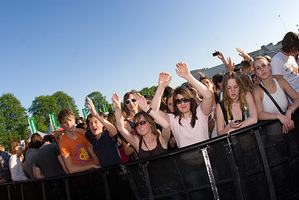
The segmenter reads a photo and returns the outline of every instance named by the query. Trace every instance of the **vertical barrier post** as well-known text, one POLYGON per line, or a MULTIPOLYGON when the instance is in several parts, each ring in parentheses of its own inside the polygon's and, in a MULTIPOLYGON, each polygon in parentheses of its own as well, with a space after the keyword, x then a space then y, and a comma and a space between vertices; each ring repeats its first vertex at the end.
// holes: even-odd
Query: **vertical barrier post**
POLYGON ((106 174, 107 172, 102 173, 100 172, 98 173, 102 176, 104 187, 107 200, 108 200, 112 199, 110 197, 108 185, 107 180, 106 174))
POLYGON ((149 198, 151 200, 155 199, 154 198, 153 192, 151 186, 150 178, 147 166, 148 166, 149 163, 148 162, 144 164, 140 164, 141 167, 145 177, 145 182, 147 187, 149 198))
POLYGON ((260 133, 258 130, 254 130, 253 132, 255 136, 258 146, 259 151, 262 159, 262 161, 264 168, 266 176, 267 184, 268 182, 268 187, 270 195, 270 198, 274 200, 276 199, 275 194, 275 192, 272 179, 271 173, 269 167, 269 166, 266 155, 263 143, 261 138, 260 133))
POLYGON ((209 157, 207 150, 207 147, 201 149, 203 156, 207 171, 213 195, 215 200, 219 200, 219 196, 217 188, 216 183, 213 172, 209 157))
POLYGON ((136 184, 132 176, 131 172, 127 169, 125 165, 121 165, 121 170, 122 170, 120 174, 123 175, 125 175, 128 179, 133 192, 134 192, 134 194, 136 198, 137 199, 141 199, 141 196, 138 189, 136 184))

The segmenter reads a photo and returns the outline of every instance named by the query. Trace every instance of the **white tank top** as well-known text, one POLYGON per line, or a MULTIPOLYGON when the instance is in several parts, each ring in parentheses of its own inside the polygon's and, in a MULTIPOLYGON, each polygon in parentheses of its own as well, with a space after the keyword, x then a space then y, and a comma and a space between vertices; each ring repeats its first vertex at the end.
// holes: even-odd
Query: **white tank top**
MULTIPOLYGON (((276 86, 277 89, 275 93, 271 94, 270 92, 271 95, 275 100, 282 110, 284 113, 287 109, 288 105, 288 101, 286 95, 281 89, 275 78, 273 78, 274 82, 275 82, 276 86)), ((276 106, 275 105, 266 93, 264 92, 263 104, 263 108, 264 112, 273 113, 280 113, 276 106)))

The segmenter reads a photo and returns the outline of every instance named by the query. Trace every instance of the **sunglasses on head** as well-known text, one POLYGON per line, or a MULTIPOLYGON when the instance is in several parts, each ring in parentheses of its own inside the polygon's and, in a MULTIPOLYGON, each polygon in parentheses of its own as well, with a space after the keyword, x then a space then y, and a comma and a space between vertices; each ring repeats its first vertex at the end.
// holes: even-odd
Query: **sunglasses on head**
POLYGON ((136 99, 134 98, 130 99, 127 99, 125 102, 126 106, 127 105, 131 102, 133 103, 136 102, 136 99))
POLYGON ((175 99, 175 103, 177 104, 181 104, 183 101, 185 103, 191 101, 185 98, 181 98, 179 99, 175 99))
POLYGON ((136 128, 140 125, 142 125, 146 124, 147 121, 141 121, 134 124, 135 129, 136 128))

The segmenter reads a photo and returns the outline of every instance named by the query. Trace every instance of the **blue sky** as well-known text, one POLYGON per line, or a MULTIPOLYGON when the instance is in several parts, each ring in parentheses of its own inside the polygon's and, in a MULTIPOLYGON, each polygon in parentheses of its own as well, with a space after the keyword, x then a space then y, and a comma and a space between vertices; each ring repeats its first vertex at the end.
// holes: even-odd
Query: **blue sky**
POLYGON ((181 61, 186 62, 191 70, 222 64, 220 60, 211 55, 216 50, 221 50, 225 56, 230 56, 235 63, 241 62, 241 58, 235 49, 239 47, 249 52, 259 49, 261 45, 266 45, 272 42, 275 44, 282 39, 286 31, 298 31, 299 19, 299 0, 283 1, 279 0, 263 1, 236 1, 150 0, 104 0, 100 1, 88 0, 83 1, 59 0, 0 0, 0 67, 2 75, 0 81, 0 96, 4 93, 12 93, 19 99, 23 107, 29 108, 35 97, 42 95, 51 95, 57 91, 62 91, 74 98, 79 109, 83 109, 85 96, 94 91, 100 91, 110 103, 113 92, 118 93, 121 97, 131 89, 140 90, 144 87, 150 87, 157 84, 159 72, 167 72, 171 74, 173 80, 170 86, 176 87, 185 81, 175 74, 175 64, 181 61))

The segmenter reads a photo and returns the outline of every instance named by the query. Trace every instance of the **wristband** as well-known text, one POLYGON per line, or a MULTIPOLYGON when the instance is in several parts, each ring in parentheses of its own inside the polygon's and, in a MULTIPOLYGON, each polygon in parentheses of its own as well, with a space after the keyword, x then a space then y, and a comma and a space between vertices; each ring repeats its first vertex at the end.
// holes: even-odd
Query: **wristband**
POLYGON ((152 110, 152 108, 150 107, 147 112, 147 114, 151 114, 150 113, 152 110))

